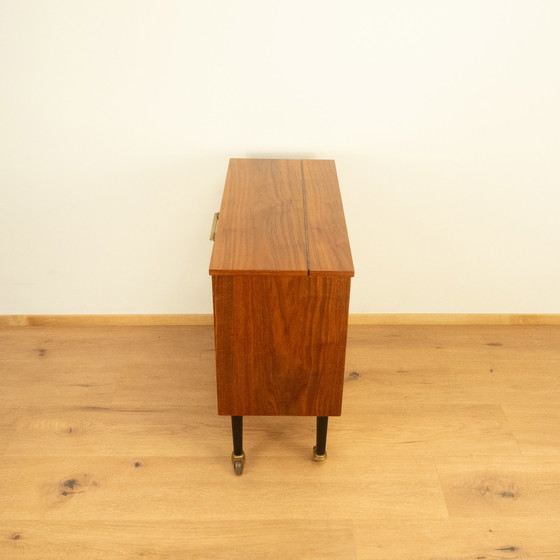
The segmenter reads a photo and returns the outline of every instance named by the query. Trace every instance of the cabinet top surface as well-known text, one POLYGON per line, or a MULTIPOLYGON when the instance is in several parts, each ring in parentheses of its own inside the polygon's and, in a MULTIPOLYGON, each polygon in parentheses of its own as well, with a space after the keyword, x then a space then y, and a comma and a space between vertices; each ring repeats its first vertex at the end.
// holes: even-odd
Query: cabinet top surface
POLYGON ((230 159, 210 264, 210 275, 235 274, 336 275, 353 276, 354 271, 335 165, 333 160, 230 159))

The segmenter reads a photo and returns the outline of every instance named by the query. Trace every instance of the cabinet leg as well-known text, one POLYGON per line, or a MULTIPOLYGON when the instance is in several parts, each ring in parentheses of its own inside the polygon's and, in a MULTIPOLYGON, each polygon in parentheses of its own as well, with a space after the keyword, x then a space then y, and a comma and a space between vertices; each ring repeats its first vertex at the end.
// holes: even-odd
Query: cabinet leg
POLYGON ((321 416, 317 418, 316 446, 313 449, 313 461, 324 461, 327 457, 326 448, 326 444, 328 424, 328 416, 321 416))
POLYGON ((243 471, 245 460, 245 454, 243 450, 243 416, 231 416, 232 426, 233 444, 232 461, 236 475, 241 475, 243 471))

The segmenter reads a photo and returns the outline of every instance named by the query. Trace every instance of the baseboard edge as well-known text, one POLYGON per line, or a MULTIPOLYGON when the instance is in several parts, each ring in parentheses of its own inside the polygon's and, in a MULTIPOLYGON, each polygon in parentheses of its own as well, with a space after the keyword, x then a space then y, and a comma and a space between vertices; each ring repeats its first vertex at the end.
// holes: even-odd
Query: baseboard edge
MULTIPOLYGON (((213 316, 209 314, 97 314, 77 315, 61 314, 59 315, 0 315, 0 327, 79 327, 102 326, 168 326, 213 325, 213 316)), ((545 326, 560 325, 560 314, 492 314, 421 313, 417 314, 349 314, 349 325, 366 325, 389 326, 408 325, 413 326, 444 325, 538 325, 545 326)))

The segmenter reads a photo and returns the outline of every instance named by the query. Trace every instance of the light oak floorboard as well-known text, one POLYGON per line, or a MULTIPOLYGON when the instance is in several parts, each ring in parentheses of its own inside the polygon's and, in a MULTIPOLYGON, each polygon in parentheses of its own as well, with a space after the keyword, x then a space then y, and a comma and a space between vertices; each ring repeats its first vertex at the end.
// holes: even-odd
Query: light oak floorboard
POLYGON ((310 461, 315 432, 314 417, 246 417, 245 424, 246 473, 235 478, 230 461, 231 442, 229 417, 217 416, 212 328, 208 326, 120 326, 76 327, 59 325, 0 329, 0 558, 45 559, 85 558, 304 559, 371 560, 402 558, 422 560, 560 559, 560 412, 560 327, 550 326, 350 326, 342 417, 329 420, 328 461, 319 464, 310 461))
POLYGON ((507 518, 494 517, 481 519, 459 519, 439 520, 429 519, 407 520, 361 520, 354 523, 357 554, 358 560, 379 560, 402 559, 425 560, 511 560, 515 559, 548 560, 560 558, 560 518, 547 517, 535 518, 507 518))
POLYGON ((80 522, 30 522, 0 523, 0 558, 29 560, 44 559, 69 560, 121 560, 135 558, 175 560, 179 559, 198 560, 251 560, 276 558, 310 560, 352 560, 356 558, 353 528, 351 521, 329 520, 294 520, 214 521, 161 521, 156 524, 149 522, 96 521, 80 522))
POLYGON ((542 404, 522 404, 518 405, 504 405, 504 411, 523 455, 560 455, 560 409, 558 405, 542 404))
POLYGON ((342 417, 332 419, 331 424, 334 432, 330 442, 330 448, 333 452, 361 456, 366 448, 371 457, 397 456, 438 457, 469 454, 515 454, 519 452, 519 448, 511 430, 508 420, 499 406, 482 404, 442 404, 437 406, 417 404, 409 404, 396 400, 394 404, 349 405, 344 409, 342 417))
POLYGON ((487 404, 526 404, 529 398, 531 402, 554 405, 560 398, 560 386, 557 373, 560 369, 560 327, 524 327, 520 326, 500 327, 453 326, 417 327, 378 327, 356 326, 350 328, 346 363, 349 378, 360 383, 346 383, 344 404, 361 403, 414 402, 436 405, 448 403, 487 404))
POLYGON ((450 516, 455 517, 534 517, 560 517, 560 458, 542 457, 498 456, 461 459, 438 460, 438 469, 450 516))
POLYGON ((230 462, 223 458, 159 457, 136 455, 129 457, 76 457, 26 458, 4 457, 0 469, 0 492, 3 497, 0 519, 30 520, 38 517, 51 520, 91 520, 111 518, 122 520, 207 520, 302 519, 325 519, 339 517, 342 511, 361 517, 371 515, 390 518, 412 518, 426 514, 436 518, 446 517, 446 510, 437 475, 430 460, 374 462, 361 468, 358 485, 351 473, 356 459, 350 458, 315 465, 310 459, 310 453, 297 459, 263 457, 254 452, 243 476, 235 480, 230 462))

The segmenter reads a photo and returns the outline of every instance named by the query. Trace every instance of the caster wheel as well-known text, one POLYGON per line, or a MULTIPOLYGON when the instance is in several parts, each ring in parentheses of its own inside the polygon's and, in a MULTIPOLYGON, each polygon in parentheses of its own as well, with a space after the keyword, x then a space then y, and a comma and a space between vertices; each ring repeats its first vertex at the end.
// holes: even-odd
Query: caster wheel
POLYGON ((235 475, 240 476, 243 472, 245 461, 245 452, 240 455, 236 455, 232 452, 232 461, 234 469, 235 475))

